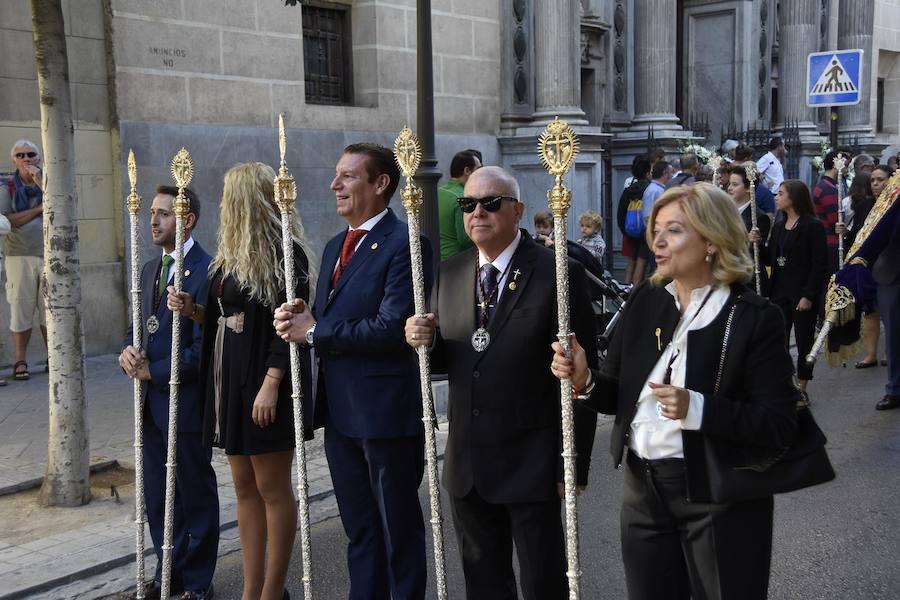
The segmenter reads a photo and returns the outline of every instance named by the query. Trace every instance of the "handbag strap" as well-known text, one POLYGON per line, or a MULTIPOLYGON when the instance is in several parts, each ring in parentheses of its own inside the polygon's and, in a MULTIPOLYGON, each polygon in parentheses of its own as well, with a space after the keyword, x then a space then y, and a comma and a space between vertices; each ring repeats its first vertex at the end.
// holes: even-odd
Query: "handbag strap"
POLYGON ((727 320, 724 334, 721 354, 717 372, 714 390, 714 394, 718 394, 719 390, 725 362, 727 345, 729 340, 733 319, 737 305, 737 302, 740 301, 740 295, 732 306, 727 320))

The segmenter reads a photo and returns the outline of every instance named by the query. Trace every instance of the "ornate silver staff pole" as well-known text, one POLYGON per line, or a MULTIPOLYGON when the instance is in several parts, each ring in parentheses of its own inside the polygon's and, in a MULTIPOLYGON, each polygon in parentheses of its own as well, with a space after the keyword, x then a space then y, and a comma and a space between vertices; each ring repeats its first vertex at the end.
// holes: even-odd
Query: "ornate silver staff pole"
MULTIPOLYGON (((304 598, 309 600, 313 599, 312 582, 310 521, 308 498, 308 487, 307 466, 304 439, 304 419, 299 344, 290 342, 290 359, 297 473, 297 491, 300 516, 300 532, 302 551, 304 598)), ((286 148, 286 136, 283 115, 279 115, 279 135, 280 169, 274 181, 275 202, 281 213, 282 235, 282 247, 284 259, 284 274, 287 303, 293 303, 296 280, 294 266, 292 225, 294 210, 294 204, 297 194, 295 181, 288 171, 285 160, 286 148)))
POLYGON ((710 158, 707 164, 710 166, 713 171, 712 182, 717 188, 720 187, 720 178, 719 171, 721 168, 724 161, 722 157, 718 154, 714 153, 710 158))
MULTIPOLYGON (((751 162, 744 166, 750 186, 751 230, 758 230, 757 211, 757 207, 755 197, 756 185, 756 181, 758 177, 758 170, 755 164, 751 162)), ((761 295, 760 269, 759 242, 755 240, 752 244, 753 251, 754 275, 756 293, 761 295)))
MULTIPOLYGON (((171 373, 169 384, 170 392, 168 422, 168 435, 164 516, 163 561, 161 577, 161 598, 169 598, 172 560, 176 466, 176 446, 179 391, 179 377, 181 326, 181 316, 173 312, 172 321, 171 373)), ((193 164, 191 156, 185 148, 181 148, 172 160, 171 171, 178 189, 178 194, 174 201, 174 211, 176 219, 174 274, 174 287, 176 292, 181 292, 183 287, 184 241, 185 233, 184 229, 185 219, 189 212, 189 202, 183 193, 193 177, 193 164)))
MULTIPOLYGON (((549 174, 555 178, 555 184, 548 194, 549 206, 554 216, 555 256, 558 317, 558 340, 567 355, 571 350, 569 341, 570 331, 569 282, 567 243, 567 218, 572 192, 563 185, 563 178, 573 165, 579 149, 577 137, 568 124, 557 117, 547 127, 539 138, 538 148, 541 159, 549 174)), ((575 600, 580 598, 580 570, 577 515, 576 462, 572 384, 568 378, 560 381, 565 494, 566 536, 568 566, 569 598, 575 600)))
MULTIPOLYGON (((413 182, 422 154, 418 139, 408 127, 404 127, 394 142, 395 158, 402 173, 406 178, 406 185, 400 194, 408 217, 408 229, 415 310, 417 316, 423 316, 426 312, 423 267, 420 234, 420 211, 422 203, 422 191, 413 182)), ((442 522, 442 510, 438 476, 436 442, 434 431, 434 414, 429 356, 427 347, 421 346, 417 348, 419 364, 425 437, 425 450, 428 472, 429 489, 437 597, 441 600, 447 599, 447 593, 442 522)))
MULTIPOLYGON (((846 159, 843 154, 839 153, 834 157, 834 168, 837 169, 837 182, 838 208, 838 216, 837 225, 844 225, 844 220, 845 212, 843 206, 843 180, 844 178, 843 171, 846 166, 846 159)), ((844 260, 844 236, 842 234, 838 236, 838 269, 843 266, 844 260)))
MULTIPOLYGON (((133 381, 134 419, 135 512, 136 570, 136 598, 140 600, 144 599, 144 549, 145 511, 143 465, 143 381, 135 377, 133 381)), ((128 157, 127 168, 131 191, 127 198, 127 207, 129 214, 131 253, 131 298, 133 347, 140 350, 143 346, 143 329, 141 305, 140 268, 139 215, 143 199, 137 194, 137 171, 134 153, 130 149, 128 157)))

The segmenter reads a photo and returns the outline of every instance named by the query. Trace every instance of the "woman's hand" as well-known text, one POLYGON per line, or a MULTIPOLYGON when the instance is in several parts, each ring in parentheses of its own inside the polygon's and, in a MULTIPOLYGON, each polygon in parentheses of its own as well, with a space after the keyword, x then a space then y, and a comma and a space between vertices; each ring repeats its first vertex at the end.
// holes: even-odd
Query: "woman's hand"
POLYGON ((194 312, 194 302, 191 295, 186 292, 182 292, 176 293, 174 286, 169 286, 166 288, 168 293, 167 306, 171 311, 179 313, 182 317, 191 317, 194 312))
POLYGON ((750 243, 758 243, 762 242, 760 233, 758 228, 752 228, 748 233, 748 239, 750 243))
POLYGON ((566 356, 559 342, 553 342, 551 346, 554 351, 554 355, 550 367, 552 374, 561 380, 570 379, 575 390, 580 391, 584 389, 587 384, 587 380, 589 371, 587 364, 585 351, 580 345, 574 335, 570 335, 571 356, 566 356))
POLYGON ((797 312, 807 311, 812 308, 812 302, 808 299, 802 296, 796 308, 797 312))
POLYGON ((842 223, 836 223, 835 226, 835 231, 837 235, 842 236, 844 235, 847 230, 846 225, 842 223))
POLYGON ((274 423, 276 414, 276 408, 278 396, 278 389, 280 382, 280 378, 276 378, 268 374, 266 374, 262 385, 255 399, 252 409, 251 417, 254 423, 260 427, 266 427, 274 423))
POLYGON ((649 385, 661 408, 661 415, 670 419, 684 419, 687 415, 690 404, 690 393, 685 389, 669 385, 650 382, 649 385))

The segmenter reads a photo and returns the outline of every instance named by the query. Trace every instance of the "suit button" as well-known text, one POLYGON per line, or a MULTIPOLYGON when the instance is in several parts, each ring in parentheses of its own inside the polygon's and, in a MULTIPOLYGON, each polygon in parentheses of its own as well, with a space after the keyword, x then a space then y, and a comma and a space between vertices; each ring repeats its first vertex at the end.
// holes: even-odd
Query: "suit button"
POLYGON ((473 372, 472 377, 476 379, 480 377, 480 372, 476 370, 476 371, 473 372))
POLYGON ((480 415, 480 410, 476 408, 472 410, 472 415, 476 417, 480 415))

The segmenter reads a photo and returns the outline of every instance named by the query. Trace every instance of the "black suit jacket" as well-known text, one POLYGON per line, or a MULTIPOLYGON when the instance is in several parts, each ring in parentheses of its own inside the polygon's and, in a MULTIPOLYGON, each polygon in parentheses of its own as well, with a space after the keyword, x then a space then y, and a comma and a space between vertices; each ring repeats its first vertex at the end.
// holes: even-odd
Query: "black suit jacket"
MULTIPOLYGON (((557 498, 556 481, 562 481, 561 437, 559 383, 551 374, 552 347, 558 332, 554 253, 537 245, 525 231, 510 264, 507 282, 488 328, 492 340, 486 350, 480 354, 471 347, 471 337, 476 328, 475 281, 479 253, 474 247, 442 263, 430 306, 439 318, 440 327, 432 354, 435 370, 445 369, 449 376, 449 436, 445 452, 443 484, 454 497, 464 497, 474 486, 482 497, 492 503, 534 502, 557 498)), ((569 261, 571 325, 592 363, 596 364, 596 338, 591 307, 586 292, 584 270, 577 262, 569 261)), ((597 415, 577 407, 575 416, 578 484, 586 485, 597 415)))
MULTIPOLYGON (((764 258, 766 241, 768 240, 771 229, 771 222, 767 214, 758 209, 757 214, 757 227, 760 233, 761 241, 759 244, 759 258, 760 288, 763 294, 767 293, 769 282, 769 278, 765 267, 766 263, 764 258)), ((752 220, 751 207, 748 205, 741 213, 741 217, 748 232, 752 229, 752 220)), ((751 242, 749 249, 751 260, 753 260, 753 247, 751 242)), ((748 284, 751 288, 755 288, 755 282, 752 281, 748 284)))
MULTIPOLYGON (((718 446, 724 454, 732 456, 735 464, 746 466, 765 463, 791 443, 796 431, 796 405, 799 395, 792 381, 793 365, 785 343, 783 321, 780 309, 742 285, 732 285, 730 297, 720 313, 707 327, 689 332, 685 388, 704 394, 704 405, 700 431, 682 431, 689 501, 709 502, 709 493, 704 436, 718 446), (736 306, 719 391, 714 393, 726 323, 732 306, 736 306)), ((620 465, 628 442, 640 392, 674 333, 680 317, 673 298, 664 288, 645 282, 633 291, 614 334, 606 360, 599 371, 595 388, 585 405, 599 412, 616 415, 611 441, 611 451, 616 467, 620 465), (661 329, 661 341, 656 338, 656 328, 661 329)))
MULTIPOLYGON (((774 268, 769 284, 767 296, 772 297, 776 284, 780 289, 777 300, 786 299, 795 304, 804 297, 810 300, 815 305, 824 292, 828 276, 827 249, 825 229, 820 220, 812 216, 802 216, 797 220, 793 245, 786 246, 785 251, 787 262, 783 268, 774 268)), ((765 258, 765 263, 771 266, 776 264, 779 251, 778 244, 785 232, 785 221, 781 220, 774 225, 765 251, 760 254, 765 258)))

